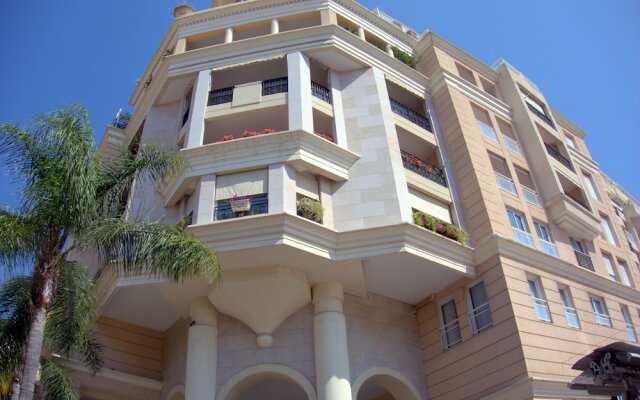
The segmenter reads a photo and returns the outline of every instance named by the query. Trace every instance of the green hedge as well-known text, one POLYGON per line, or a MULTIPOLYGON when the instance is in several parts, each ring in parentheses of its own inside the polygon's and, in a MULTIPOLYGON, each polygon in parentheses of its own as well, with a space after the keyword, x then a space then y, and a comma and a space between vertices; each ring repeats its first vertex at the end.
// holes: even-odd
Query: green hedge
POLYGON ((415 60, 412 56, 412 55, 406 52, 395 46, 391 46, 395 58, 411 68, 415 68, 416 64, 415 60))
POLYGON ((307 219, 318 223, 322 223, 323 215, 323 208, 320 202, 305 196, 298 195, 297 204, 297 215, 307 219))

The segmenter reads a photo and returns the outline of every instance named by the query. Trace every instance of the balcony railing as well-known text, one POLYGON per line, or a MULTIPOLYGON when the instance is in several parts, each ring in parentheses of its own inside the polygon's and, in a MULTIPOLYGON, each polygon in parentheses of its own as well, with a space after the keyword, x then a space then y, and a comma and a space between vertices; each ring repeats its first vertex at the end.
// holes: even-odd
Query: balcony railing
POLYGON ((584 203, 584 202, 572 195, 566 192, 565 191, 565 195, 582 207, 588 211, 590 211, 590 210, 589 206, 584 203))
POLYGON ((495 172, 496 179, 499 187, 503 190, 517 197, 517 193, 515 185, 512 179, 509 178, 497 172, 495 172))
POLYGON ((111 124, 114 127, 119 129, 124 130, 127 126, 131 117, 131 113, 124 111, 125 112, 119 111, 116 116, 113 120, 111 124))
POLYGON ((401 154, 404 167, 445 187, 447 187, 446 178, 443 170, 417 158, 411 154, 403 151, 401 151, 401 154))
POLYGON ((541 248, 544 253, 551 255, 555 257, 559 257, 559 253, 555 244, 542 239, 539 239, 541 244, 541 248))
POLYGON ((529 110, 541 119, 546 123, 553 128, 555 128, 555 126, 552 120, 545 114, 541 112, 531 105, 527 103, 529 110))
POLYGON ((495 129, 489 125, 486 124, 478 120, 477 121, 477 122, 480 132, 485 136, 497 142, 498 142, 498 138, 495 129))
POLYGON ((428 131, 433 132, 430 120, 426 117, 419 114, 413 110, 395 100, 390 98, 390 102, 392 111, 398 115, 428 131))
POLYGON ((208 105, 209 106, 221 104, 228 103, 232 102, 233 98, 233 94, 234 88, 232 87, 225 88, 217 89, 209 92, 208 105))
POLYGON ((594 266, 590 256, 579 251, 575 250, 574 251, 576 257, 578 265, 582 267, 595 272, 594 266))
POLYGON ((472 328, 473 334, 475 335, 492 326, 492 318, 490 310, 489 303, 487 302, 477 307, 470 312, 469 313, 470 324, 472 328))
POLYGON ((531 234, 525 231, 515 228, 512 227, 512 229, 515 239, 519 242, 529 247, 534 248, 535 248, 534 242, 533 242, 531 234))
POLYGON ((283 93, 288 92, 288 77, 281 77, 279 78, 264 80, 262 83, 262 96, 265 96, 279 93, 283 93))
POLYGON ((458 319, 457 319, 445 325, 441 329, 441 336, 442 344, 444 349, 447 349, 462 341, 461 336, 458 319))
POLYGON ((580 325, 576 310, 573 308, 565 306, 564 308, 566 319, 567 317, 567 322, 569 327, 579 329, 580 325))
POLYGON ((611 321, 609 315, 597 312, 594 311, 595 322, 599 325, 611 326, 611 321))
POLYGON ((311 87, 312 95, 330 104, 332 103, 331 93, 329 89, 313 81, 311 81, 311 87))
POLYGON ((252 197, 250 200, 250 206, 249 210, 236 212, 233 211, 229 200, 224 200, 218 201, 214 209, 214 216, 216 221, 236 218, 253 215, 264 214, 268 213, 268 197, 266 195, 259 197, 252 197))
POLYGON ((506 147, 512 151, 517 154, 522 155, 522 151, 518 142, 509 136, 503 135, 504 142, 506 147))
POLYGON ((556 149, 552 146, 549 145, 545 143, 545 146, 547 151, 550 156, 558 161, 566 167, 572 171, 574 171, 574 169, 570 160, 565 157, 556 149))
POLYGON ((534 297, 532 298, 537 319, 540 320, 550 322, 551 318, 550 312, 546 300, 534 297))
POLYGON ((533 190, 523 185, 521 185, 525 200, 531 204, 536 206, 538 207, 542 207, 542 205, 539 197, 537 193, 533 190))

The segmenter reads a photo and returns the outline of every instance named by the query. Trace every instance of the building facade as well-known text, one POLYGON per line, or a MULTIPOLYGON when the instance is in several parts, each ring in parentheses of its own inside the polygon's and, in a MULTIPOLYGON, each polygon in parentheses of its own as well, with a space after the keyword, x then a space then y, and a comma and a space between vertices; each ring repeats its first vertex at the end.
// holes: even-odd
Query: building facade
POLYGON ((259 0, 239 2, 214 0, 211 9, 196 12, 185 6, 176 8, 175 18, 130 99, 135 110, 126 128, 108 127, 99 150, 107 161, 127 144, 153 142, 178 149, 189 163, 155 186, 134 185, 128 204, 129 216, 174 222, 187 217, 190 233, 218 251, 224 281, 214 287, 201 278, 177 284, 141 276, 119 276, 106 269, 98 279, 99 331, 105 350, 105 368, 94 377, 73 361, 67 361, 82 398, 91 399, 440 399, 594 399, 566 384, 578 374, 571 365, 595 348, 617 341, 635 342, 640 308, 638 242, 640 204, 601 171, 584 144, 585 132, 550 107, 541 90, 503 59, 490 68, 431 31, 421 35, 377 10, 371 11, 350 0, 259 0))

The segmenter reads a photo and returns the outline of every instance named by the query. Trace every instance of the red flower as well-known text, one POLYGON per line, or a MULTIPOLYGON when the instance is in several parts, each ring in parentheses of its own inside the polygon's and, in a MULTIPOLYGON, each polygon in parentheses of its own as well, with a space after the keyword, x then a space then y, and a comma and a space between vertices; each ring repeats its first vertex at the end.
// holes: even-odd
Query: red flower
POLYGON ((229 141, 234 139, 234 136, 232 135, 225 135, 222 137, 222 141, 229 141))
POLYGON ((265 128, 262 132, 263 134, 267 134, 275 132, 275 129, 269 128, 265 128))

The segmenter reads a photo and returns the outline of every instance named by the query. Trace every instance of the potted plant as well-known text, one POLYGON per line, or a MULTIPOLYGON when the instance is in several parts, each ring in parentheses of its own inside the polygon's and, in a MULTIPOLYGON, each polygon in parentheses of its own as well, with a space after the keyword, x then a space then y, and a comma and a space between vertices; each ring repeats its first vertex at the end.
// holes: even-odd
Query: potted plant
POLYGON ((173 13, 174 18, 178 18, 187 15, 193 14, 196 10, 191 6, 185 2, 182 2, 174 6, 173 13))
POLYGON ((297 215, 307 219, 318 223, 322 223, 323 213, 323 208, 320 202, 314 199, 304 196, 299 195, 297 202, 297 215))
POLYGON ((248 196, 244 196, 242 197, 238 197, 232 198, 229 202, 231 208, 233 212, 240 212, 249 211, 251 207, 251 198, 248 196))

